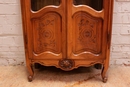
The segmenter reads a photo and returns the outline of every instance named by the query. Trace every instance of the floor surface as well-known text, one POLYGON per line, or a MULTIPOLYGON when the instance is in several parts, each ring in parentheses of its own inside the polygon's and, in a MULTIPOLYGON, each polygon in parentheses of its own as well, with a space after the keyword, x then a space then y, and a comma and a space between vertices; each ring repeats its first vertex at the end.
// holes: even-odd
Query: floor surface
POLYGON ((112 65, 114 66, 110 66, 107 75, 108 75, 108 79, 107 83, 103 83, 102 80, 101 76, 100 74, 101 70, 98 70, 93 67, 86 68, 82 67, 75 70, 74 70, 67 72, 61 70, 54 67, 41 67, 40 69, 36 69, 34 70, 35 72, 34 78, 32 82, 28 82, 27 77, 28 74, 25 66, 0 66, 0 87, 130 87, 130 66, 116 66, 112 65))

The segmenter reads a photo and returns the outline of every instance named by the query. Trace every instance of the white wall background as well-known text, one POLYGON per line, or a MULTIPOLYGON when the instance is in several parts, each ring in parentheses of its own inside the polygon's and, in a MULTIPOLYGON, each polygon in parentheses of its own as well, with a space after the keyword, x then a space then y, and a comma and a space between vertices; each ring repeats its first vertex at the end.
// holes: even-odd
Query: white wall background
POLYGON ((114 5, 113 21, 112 36, 111 51, 111 62, 109 63, 114 64, 120 64, 129 65, 130 63, 130 0, 115 0, 114 5))
MULTIPOLYGON (((25 60, 24 47, 23 41, 22 24, 21 15, 20 0, 0 0, 0 65, 21 65, 25 64, 25 60)), ((112 39, 110 64, 115 64, 120 65, 118 64, 125 65, 130 65, 130 0, 116 0, 114 1, 114 5, 113 24, 113 30, 112 39)))
POLYGON ((23 64, 25 59, 24 52, 22 30, 21 12, 20 4, 20 0, 0 0, 0 65, 19 65, 23 64))

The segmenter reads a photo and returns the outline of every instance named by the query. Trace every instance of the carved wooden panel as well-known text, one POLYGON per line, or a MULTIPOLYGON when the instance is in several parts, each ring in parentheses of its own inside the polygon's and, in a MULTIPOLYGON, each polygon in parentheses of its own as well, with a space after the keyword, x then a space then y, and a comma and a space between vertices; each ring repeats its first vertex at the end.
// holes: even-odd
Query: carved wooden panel
POLYGON ((57 54, 61 52, 61 18, 59 14, 52 12, 48 13, 47 13, 41 17, 36 19, 33 19, 33 39, 34 37, 33 41, 34 45, 33 44, 34 50, 34 52, 38 54, 39 53, 40 53, 48 51, 52 52, 57 54))
POLYGON ((96 18, 87 13, 83 12, 78 12, 74 14, 73 19, 73 53, 78 54, 84 52, 90 52, 95 54, 99 54, 101 52, 101 48, 102 42, 101 43, 102 37, 102 19, 100 18, 96 18))

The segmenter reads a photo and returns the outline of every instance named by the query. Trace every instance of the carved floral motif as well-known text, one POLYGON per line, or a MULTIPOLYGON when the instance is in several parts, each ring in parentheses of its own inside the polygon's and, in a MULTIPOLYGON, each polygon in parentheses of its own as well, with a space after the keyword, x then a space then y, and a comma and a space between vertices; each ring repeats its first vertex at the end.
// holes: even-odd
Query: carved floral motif
POLYGON ((39 18, 35 20, 37 22, 34 22, 36 27, 34 29, 34 34, 36 38, 33 39, 38 42, 34 42, 37 43, 35 50, 36 53, 39 53, 47 51, 52 51, 56 53, 60 52, 60 47, 61 49, 60 45, 57 44, 60 44, 61 36, 60 38, 61 32, 60 33, 61 24, 60 26, 61 20, 61 19, 59 15, 55 13, 48 13, 39 18), (56 25, 58 22, 59 24, 58 26, 56 25), (58 32, 58 36, 57 34, 58 32))
POLYGON ((68 70, 72 69, 74 66, 74 61, 69 59, 64 59, 59 61, 59 65, 62 69, 67 71, 68 70))
POLYGON ((93 43, 97 42, 96 41, 96 35, 94 33, 93 26, 94 28, 94 23, 92 23, 88 20, 84 18, 80 20, 79 25, 79 40, 81 43, 82 44, 87 44, 88 42, 89 41, 93 43), (86 42, 86 40, 87 40, 87 41, 86 42))
POLYGON ((101 23, 102 25, 102 19, 100 18, 93 17, 93 16, 85 12, 76 12, 78 13, 74 14, 73 19, 74 22, 73 23, 74 27, 72 28, 75 29, 74 32, 75 36, 74 34, 75 40, 73 41, 75 41, 73 50, 75 51, 73 52, 77 54, 85 51, 89 51, 94 53, 98 53, 100 52, 101 42, 101 32, 102 28, 101 23))
POLYGON ((45 20, 41 19, 39 25, 39 48, 38 46, 39 50, 43 51, 42 50, 49 48, 55 48, 56 44, 56 42, 54 36, 54 32, 51 28, 49 29, 48 30, 48 26, 53 26, 54 22, 54 19, 43 19, 45 20))

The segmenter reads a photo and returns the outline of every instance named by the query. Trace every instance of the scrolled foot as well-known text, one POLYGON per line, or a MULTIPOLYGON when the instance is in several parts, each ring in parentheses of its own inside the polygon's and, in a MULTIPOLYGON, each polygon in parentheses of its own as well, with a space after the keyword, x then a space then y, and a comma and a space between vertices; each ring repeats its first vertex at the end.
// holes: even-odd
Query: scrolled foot
POLYGON ((104 83, 108 82, 107 81, 107 77, 104 77, 103 80, 104 83))
POLYGON ((33 76, 29 75, 28 77, 28 81, 31 82, 32 82, 33 78, 33 76))

